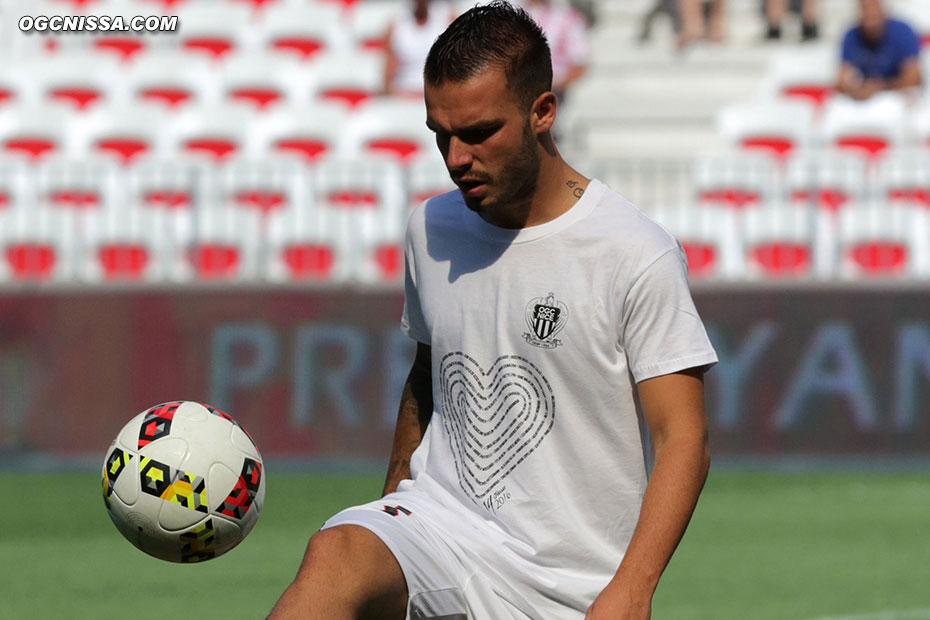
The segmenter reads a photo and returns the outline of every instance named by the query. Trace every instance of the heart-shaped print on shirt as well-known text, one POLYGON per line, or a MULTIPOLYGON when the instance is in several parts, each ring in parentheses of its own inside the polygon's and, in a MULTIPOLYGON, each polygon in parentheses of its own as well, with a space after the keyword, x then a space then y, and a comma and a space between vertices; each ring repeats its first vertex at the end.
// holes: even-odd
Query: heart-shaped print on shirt
POLYGON ((462 490, 477 503, 537 448, 553 426, 555 413, 555 400, 549 383, 537 367, 524 358, 516 356, 501 356, 487 371, 471 357, 461 352, 451 352, 442 359, 439 370, 441 394, 440 410, 462 490))

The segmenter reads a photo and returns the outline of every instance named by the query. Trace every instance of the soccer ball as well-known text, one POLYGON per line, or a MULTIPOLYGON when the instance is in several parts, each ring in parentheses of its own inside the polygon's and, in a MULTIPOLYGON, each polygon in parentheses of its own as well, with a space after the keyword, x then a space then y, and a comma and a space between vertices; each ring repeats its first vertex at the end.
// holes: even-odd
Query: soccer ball
POLYGON ((122 535, 141 550, 163 560, 186 563, 204 561, 221 555, 239 544, 255 525, 264 501, 265 483, 262 459, 254 443, 245 430, 226 413, 208 405, 186 400, 159 404, 139 414, 126 424, 112 443, 106 455, 102 476, 103 497, 110 517, 122 535))

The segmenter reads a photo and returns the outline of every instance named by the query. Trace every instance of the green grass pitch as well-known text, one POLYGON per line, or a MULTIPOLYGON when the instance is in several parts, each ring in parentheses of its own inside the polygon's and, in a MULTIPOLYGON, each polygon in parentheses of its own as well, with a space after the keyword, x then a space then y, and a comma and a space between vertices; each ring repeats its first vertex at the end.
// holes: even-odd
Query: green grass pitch
MULTIPOLYGON (((654 620, 805 620, 830 617, 892 620, 930 618, 930 475, 923 473, 791 473, 787 474, 713 471, 687 534, 662 581, 654 604, 654 620)), ((263 619, 296 571, 306 541, 327 517, 343 507, 377 497, 382 481, 381 475, 352 476, 269 473, 264 511, 253 533, 231 553, 201 565, 175 565, 150 558, 134 548, 118 534, 106 514, 95 473, 34 473, 0 472, 6 498, 0 511, 0 620, 66 618, 70 620, 263 619)))

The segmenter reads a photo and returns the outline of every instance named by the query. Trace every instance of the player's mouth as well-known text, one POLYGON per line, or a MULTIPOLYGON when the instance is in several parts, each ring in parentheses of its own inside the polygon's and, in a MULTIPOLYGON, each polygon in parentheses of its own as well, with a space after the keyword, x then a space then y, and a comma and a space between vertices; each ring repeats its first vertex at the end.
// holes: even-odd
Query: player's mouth
POLYGON ((476 196, 486 189, 487 185, 486 181, 475 179, 458 179, 457 184, 464 195, 469 196, 476 196))

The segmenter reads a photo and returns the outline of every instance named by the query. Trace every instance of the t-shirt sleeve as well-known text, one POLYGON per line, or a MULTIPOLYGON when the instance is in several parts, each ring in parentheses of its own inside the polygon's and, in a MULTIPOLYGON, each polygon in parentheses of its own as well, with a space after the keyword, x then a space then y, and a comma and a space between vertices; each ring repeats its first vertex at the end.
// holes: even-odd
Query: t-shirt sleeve
POLYGON ((902 61, 919 57, 920 53, 920 41, 918 36, 914 30, 907 23, 901 23, 899 43, 901 51, 902 61))
POLYGON ((717 357, 692 300, 688 283, 686 256, 680 244, 661 255, 643 269, 630 286, 624 301, 621 331, 621 345, 627 357, 629 367, 636 382, 694 367, 708 369, 716 363, 717 357))
POLYGON ((401 331, 409 337, 424 344, 430 345, 430 334, 423 316, 417 285, 417 278, 415 252, 410 230, 408 226, 405 243, 405 296, 404 307, 401 322, 401 331))

